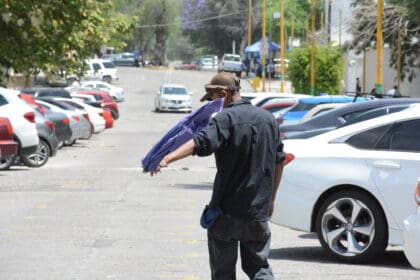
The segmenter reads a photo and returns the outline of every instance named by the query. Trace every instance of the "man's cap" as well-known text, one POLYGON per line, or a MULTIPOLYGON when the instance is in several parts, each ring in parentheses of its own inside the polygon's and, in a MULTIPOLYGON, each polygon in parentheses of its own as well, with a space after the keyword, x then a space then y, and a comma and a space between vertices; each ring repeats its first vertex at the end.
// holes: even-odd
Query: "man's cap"
POLYGON ((211 100, 211 94, 212 94, 211 90, 216 89, 221 89, 233 91, 237 91, 237 90, 241 89, 240 84, 240 79, 235 75, 231 73, 225 72, 221 72, 212 77, 210 83, 205 85, 206 94, 199 100, 202 101, 211 100))

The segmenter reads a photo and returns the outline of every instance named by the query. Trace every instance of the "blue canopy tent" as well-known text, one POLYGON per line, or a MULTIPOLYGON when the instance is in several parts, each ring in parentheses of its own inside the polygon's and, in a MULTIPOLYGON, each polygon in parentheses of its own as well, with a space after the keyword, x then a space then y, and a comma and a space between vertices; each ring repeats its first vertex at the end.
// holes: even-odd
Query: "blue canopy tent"
MULTIPOLYGON (((245 53, 252 53, 255 55, 259 55, 262 41, 261 39, 251 45, 246 47, 245 49, 245 53)), ((280 46, 277 44, 269 40, 271 39, 267 38, 266 37, 267 45, 268 47, 269 45, 268 51, 273 53, 280 50, 280 46)))

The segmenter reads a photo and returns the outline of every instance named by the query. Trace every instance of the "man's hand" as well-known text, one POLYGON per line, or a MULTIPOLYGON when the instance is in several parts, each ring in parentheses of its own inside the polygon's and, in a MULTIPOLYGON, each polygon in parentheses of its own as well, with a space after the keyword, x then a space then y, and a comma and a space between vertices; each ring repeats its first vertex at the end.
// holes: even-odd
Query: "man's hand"
POLYGON ((168 166, 168 162, 167 157, 166 155, 161 161, 158 166, 156 170, 150 172, 151 176, 152 176, 158 173, 163 168, 167 167, 168 166))
POLYGON ((275 200, 271 201, 271 203, 269 211, 269 217, 271 218, 274 211, 275 206, 274 205, 274 201, 275 200))

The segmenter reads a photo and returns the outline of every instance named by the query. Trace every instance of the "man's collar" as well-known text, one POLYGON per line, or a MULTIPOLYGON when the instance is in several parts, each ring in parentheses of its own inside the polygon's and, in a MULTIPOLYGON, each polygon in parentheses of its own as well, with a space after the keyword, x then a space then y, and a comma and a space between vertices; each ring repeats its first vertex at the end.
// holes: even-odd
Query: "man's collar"
POLYGON ((227 105, 227 107, 231 107, 241 105, 247 104, 251 104, 249 100, 245 99, 241 99, 243 98, 239 99, 227 105))

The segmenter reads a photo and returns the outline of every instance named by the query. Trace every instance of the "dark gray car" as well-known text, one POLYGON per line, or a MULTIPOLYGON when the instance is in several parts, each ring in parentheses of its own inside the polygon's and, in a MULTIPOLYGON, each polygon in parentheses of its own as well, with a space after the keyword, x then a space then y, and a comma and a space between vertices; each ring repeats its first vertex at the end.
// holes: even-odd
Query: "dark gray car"
POLYGON ((27 155, 21 157, 21 161, 28 167, 40 167, 47 163, 48 159, 56 155, 58 148, 59 141, 55 134, 55 130, 54 125, 51 121, 46 118, 37 110, 35 110, 35 120, 39 138, 39 142, 38 147, 35 153, 27 155))
POLYGON ((308 138, 336 128, 348 122, 362 114, 372 109, 382 107, 403 104, 418 103, 420 102, 420 98, 395 98, 391 99, 383 99, 371 100, 363 102, 353 103, 331 110, 321 115, 316 116, 302 123, 287 125, 279 125, 280 134, 283 139, 298 138, 308 138))

